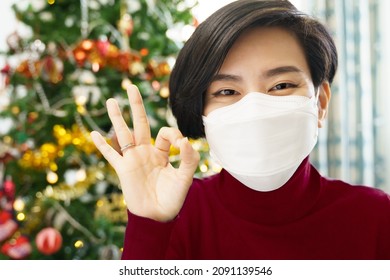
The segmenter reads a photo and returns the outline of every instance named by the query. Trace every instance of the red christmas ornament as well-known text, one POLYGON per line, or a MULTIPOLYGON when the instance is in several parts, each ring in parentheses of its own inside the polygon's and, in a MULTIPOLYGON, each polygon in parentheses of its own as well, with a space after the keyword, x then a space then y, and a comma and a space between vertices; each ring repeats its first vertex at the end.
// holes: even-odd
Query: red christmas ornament
MULTIPOLYGON (((8 192, 6 191, 4 187, 0 185, 0 210, 8 211, 12 212, 13 208, 14 198, 14 196, 10 196, 8 192)), ((0 216, 0 224, 2 223, 1 220, 2 220, 0 216)), ((1 217, 1 212, 0 215, 1 217)))
POLYGON ((7 64, 1 69, 0 73, 1 71, 2 74, 9 75, 10 73, 11 68, 9 64, 7 64))
POLYGON ((49 227, 41 230, 37 235, 35 240, 38 250, 42 253, 46 255, 50 255, 55 253, 61 248, 62 244, 62 237, 59 231, 54 228, 49 227))
POLYGON ((48 56, 42 59, 42 76, 45 81, 48 81, 55 84, 61 81, 63 77, 63 62, 58 58, 50 56, 48 56))
POLYGON ((4 192, 7 197, 10 201, 13 201, 15 197, 15 185, 10 176, 7 176, 6 179, 3 184, 4 192))
POLYGON ((12 218, 12 214, 6 211, 0 211, 0 242, 2 242, 10 237, 14 234, 18 227, 17 223, 12 218))
POLYGON ((28 238, 24 236, 20 236, 16 238, 8 240, 1 248, 1 252, 6 255, 13 259, 23 259, 30 255, 32 251, 32 248, 28 238))
POLYGON ((108 54, 109 53, 111 44, 110 43, 108 40, 97 40, 95 43, 97 51, 98 51, 100 57, 106 57, 108 54))

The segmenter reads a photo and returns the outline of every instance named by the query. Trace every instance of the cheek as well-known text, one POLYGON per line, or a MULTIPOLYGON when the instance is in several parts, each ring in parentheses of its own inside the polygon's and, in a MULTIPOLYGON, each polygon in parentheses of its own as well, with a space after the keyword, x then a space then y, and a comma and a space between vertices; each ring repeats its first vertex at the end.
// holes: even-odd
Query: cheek
POLYGON ((234 104, 236 101, 231 100, 231 102, 209 102, 204 106, 203 115, 206 116, 213 111, 220 108, 230 105, 234 104))
POLYGON ((203 111, 203 115, 206 116, 211 112, 216 109, 220 107, 216 107, 215 105, 208 103, 206 104, 205 105, 203 111))
POLYGON ((227 96, 213 97, 206 101, 203 111, 203 115, 206 116, 211 112, 217 109, 227 106, 231 105, 239 101, 245 95, 235 95, 233 96, 227 96))
POLYGON ((295 92, 294 95, 300 96, 304 96, 310 98, 314 96, 315 94, 314 92, 310 91, 297 91, 299 92, 295 92))

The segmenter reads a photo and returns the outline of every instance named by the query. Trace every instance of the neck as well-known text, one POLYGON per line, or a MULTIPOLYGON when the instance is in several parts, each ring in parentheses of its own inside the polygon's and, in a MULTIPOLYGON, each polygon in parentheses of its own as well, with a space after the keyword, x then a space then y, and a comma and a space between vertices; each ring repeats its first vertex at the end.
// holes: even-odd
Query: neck
POLYGON ((302 217, 315 203, 320 190, 320 176, 313 166, 312 167, 307 157, 293 175, 283 186, 273 191, 265 192, 256 191, 245 186, 224 170, 222 171, 218 190, 222 203, 233 213, 240 216, 242 218, 253 222, 265 224, 280 224, 295 220, 302 217))

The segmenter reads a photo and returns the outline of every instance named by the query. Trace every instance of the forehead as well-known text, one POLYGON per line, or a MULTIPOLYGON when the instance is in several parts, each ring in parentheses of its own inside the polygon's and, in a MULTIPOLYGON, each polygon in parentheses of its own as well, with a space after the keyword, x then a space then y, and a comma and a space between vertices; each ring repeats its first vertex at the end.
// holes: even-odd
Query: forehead
POLYGON ((295 65, 303 71, 309 73, 309 68, 304 50, 295 34, 284 28, 278 27, 254 27, 243 32, 235 42, 225 58, 223 65, 222 63, 221 71, 226 70, 231 70, 240 66, 256 66, 262 68, 276 67, 284 65, 295 65))

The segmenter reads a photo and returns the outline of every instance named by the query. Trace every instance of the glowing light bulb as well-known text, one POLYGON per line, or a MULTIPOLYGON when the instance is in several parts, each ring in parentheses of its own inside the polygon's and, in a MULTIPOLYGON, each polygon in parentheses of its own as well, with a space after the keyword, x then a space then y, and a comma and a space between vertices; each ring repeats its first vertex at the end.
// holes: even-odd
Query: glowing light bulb
POLYGON ((18 213, 16 217, 18 221, 22 221, 25 220, 26 216, 24 213, 18 213))
POLYGON ((55 184, 58 180, 58 176, 55 172, 51 171, 50 170, 47 174, 46 178, 49 183, 51 184, 55 184))
POLYGON ((123 78, 121 85, 124 90, 128 90, 126 89, 133 83, 129 80, 131 79, 126 78, 124 80, 123 78))
POLYGON ((79 240, 78 240, 74 243, 74 247, 78 249, 82 248, 84 245, 83 241, 79 240))
POLYGON ((200 167, 200 171, 203 173, 207 172, 208 170, 208 166, 206 164, 202 164, 200 167))
POLYGON ((17 198, 14 202, 13 207, 15 210, 19 212, 24 210, 25 204, 23 200, 19 198, 17 198))

